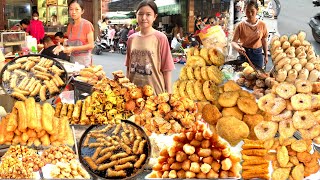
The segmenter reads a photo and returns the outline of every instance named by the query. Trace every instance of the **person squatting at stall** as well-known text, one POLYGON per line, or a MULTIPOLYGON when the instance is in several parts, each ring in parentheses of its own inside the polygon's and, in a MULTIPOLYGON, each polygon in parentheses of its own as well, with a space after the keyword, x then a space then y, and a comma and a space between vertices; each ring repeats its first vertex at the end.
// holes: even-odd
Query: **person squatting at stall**
POLYGON ((92 64, 92 60, 91 51, 94 47, 94 37, 93 33, 94 29, 92 23, 85 19, 81 17, 84 12, 84 5, 82 0, 73 0, 69 3, 68 8, 70 17, 73 19, 73 22, 68 25, 67 32, 66 34, 68 38, 67 47, 59 46, 55 48, 54 53, 56 54, 62 51, 65 53, 70 54, 70 62, 77 62, 82 65, 89 66, 92 64))
POLYGON ((238 51, 240 55, 240 60, 247 61, 243 55, 243 54, 247 54, 247 55, 255 66, 262 68, 267 64, 268 60, 268 55, 267 38, 268 34, 266 24, 262 21, 256 18, 258 10, 258 5, 256 0, 248 0, 245 5, 245 13, 247 17, 247 20, 241 22, 235 29, 233 38, 232 42, 232 46, 238 51), (262 50, 265 52, 263 57, 262 50), (240 39, 240 44, 238 43, 240 39))
POLYGON ((165 92, 171 93, 171 78, 172 74, 171 73, 174 68, 174 63, 172 58, 169 44, 166 35, 159 31, 155 30, 152 26, 158 15, 158 10, 157 6, 153 0, 142 0, 138 5, 136 13, 136 17, 140 28, 140 31, 131 35, 128 40, 127 52, 125 64, 127 67, 127 76, 131 82, 141 87, 148 84, 154 87, 156 95, 165 92))

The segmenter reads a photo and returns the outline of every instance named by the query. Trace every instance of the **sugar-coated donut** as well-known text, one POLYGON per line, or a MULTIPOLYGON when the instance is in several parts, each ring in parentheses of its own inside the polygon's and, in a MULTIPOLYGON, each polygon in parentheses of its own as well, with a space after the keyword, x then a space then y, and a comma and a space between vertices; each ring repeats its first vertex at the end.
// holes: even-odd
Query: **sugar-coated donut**
POLYGON ((282 98, 278 97, 277 98, 275 94, 268 94, 262 97, 258 100, 258 106, 261 110, 271 114, 275 116, 276 115, 280 114, 285 108, 286 110, 286 100, 282 98))
POLYGON ((276 122, 280 122, 280 121, 288 119, 291 119, 293 114, 291 110, 288 110, 286 109, 278 115, 272 116, 272 119, 271 120, 276 122))
POLYGON ((294 127, 297 129, 308 129, 315 125, 316 123, 316 118, 310 110, 305 110, 307 111, 296 111, 294 114, 292 119, 294 127))
POLYGON ((308 93, 312 92, 312 86, 311 82, 303 80, 302 80, 299 79, 295 81, 295 86, 298 93, 308 93))
POLYGON ((288 120, 283 120, 280 122, 279 123, 279 130, 280 138, 282 138, 286 139, 292 137, 293 135, 296 131, 296 130, 291 119, 286 119, 288 120))
POLYGON ((278 123, 270 121, 261 121, 261 122, 257 124, 254 128, 254 131, 256 135, 259 140, 267 140, 275 137, 276 134, 278 129, 278 123))
POLYGON ((277 95, 278 95, 283 98, 285 99, 289 99, 290 98, 294 95, 296 94, 296 88, 293 84, 285 82, 282 82, 284 83, 280 83, 276 88, 276 91, 277 95))
POLYGON ((306 94, 302 94, 301 93, 297 94, 291 97, 291 104, 294 110, 299 111, 303 110, 307 110, 311 109, 311 95, 306 94))

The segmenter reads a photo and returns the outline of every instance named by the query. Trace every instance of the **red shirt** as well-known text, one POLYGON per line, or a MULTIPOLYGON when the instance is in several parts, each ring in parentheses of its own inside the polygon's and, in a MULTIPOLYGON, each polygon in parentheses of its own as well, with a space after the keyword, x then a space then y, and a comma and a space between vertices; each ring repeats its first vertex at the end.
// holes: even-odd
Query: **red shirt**
POLYGON ((39 44, 41 39, 44 37, 45 33, 44 27, 42 22, 38 20, 30 20, 30 24, 26 31, 27 32, 32 36, 37 39, 37 43, 39 44))

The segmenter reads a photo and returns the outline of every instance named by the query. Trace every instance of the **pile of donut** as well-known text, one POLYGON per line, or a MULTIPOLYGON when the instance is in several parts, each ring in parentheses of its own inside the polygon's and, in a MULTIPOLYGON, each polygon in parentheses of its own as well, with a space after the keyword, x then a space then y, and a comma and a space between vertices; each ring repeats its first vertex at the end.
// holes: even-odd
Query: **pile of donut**
MULTIPOLYGON (((300 147, 308 147, 312 141, 318 145, 320 142, 320 111, 318 110, 320 107, 320 95, 316 95, 319 93, 319 83, 313 86, 310 81, 302 80, 297 80, 293 83, 283 82, 274 85, 270 93, 262 97, 258 101, 258 105, 259 109, 270 115, 254 127, 254 131, 258 139, 264 141, 268 144, 271 144, 279 146, 279 148, 274 148, 277 152, 278 163, 281 164, 273 165, 279 168, 285 168, 297 166, 292 159, 296 156, 303 165, 301 168, 305 177, 315 173, 320 169, 319 163, 313 163, 314 159, 319 160, 319 154, 311 155, 310 148, 298 148, 294 149, 292 144, 295 144, 296 139, 302 139, 297 142, 301 143, 300 147), (283 164, 283 157, 287 160, 283 164), (275 138, 278 132, 280 137, 275 138), (279 151, 281 155, 280 159, 279 155, 279 151), (303 157, 311 157, 307 159, 303 157), (294 150, 296 152, 290 152, 294 150), (280 162, 281 159, 282 164, 280 162)), ((285 172, 289 177, 290 170, 285 172)))
POLYGON ((219 66, 223 65, 225 58, 224 54, 219 49, 215 48, 202 48, 200 49, 193 47, 188 50, 187 57, 187 61, 186 66, 182 67, 179 76, 179 80, 176 81, 173 86, 173 90, 174 94, 180 97, 187 97, 192 100, 197 101, 213 101, 217 100, 217 93, 218 89, 217 85, 221 84, 223 80, 223 75, 219 68, 219 66))
POLYGON ((293 82, 297 79, 306 80, 312 81, 310 82, 318 81, 319 76, 320 64, 320 58, 316 55, 312 45, 305 39, 307 33, 301 31, 297 34, 293 34, 288 37, 287 35, 280 36, 274 36, 271 41, 271 47, 270 51, 271 53, 271 57, 275 66, 276 73, 275 77, 278 82, 293 82))
POLYGON ((276 82, 275 78, 269 76, 271 75, 269 73, 268 76, 269 77, 261 76, 255 72, 253 68, 246 62, 242 64, 242 68, 245 68, 240 72, 238 73, 239 77, 236 81, 239 86, 245 87, 251 90, 253 90, 253 95, 258 99, 264 95, 270 92, 272 87, 276 82))

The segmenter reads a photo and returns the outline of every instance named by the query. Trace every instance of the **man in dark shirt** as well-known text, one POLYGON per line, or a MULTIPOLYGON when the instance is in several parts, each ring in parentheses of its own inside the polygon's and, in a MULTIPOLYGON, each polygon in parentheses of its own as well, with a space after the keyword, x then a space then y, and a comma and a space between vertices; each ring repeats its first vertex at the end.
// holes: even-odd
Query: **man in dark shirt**
POLYGON ((43 39, 44 48, 42 52, 41 53, 41 54, 46 55, 53 58, 58 58, 60 59, 69 61, 70 60, 70 56, 69 56, 65 53, 61 52, 57 55, 53 53, 53 49, 58 45, 55 45, 51 38, 52 37, 47 36, 46 35, 43 39))

